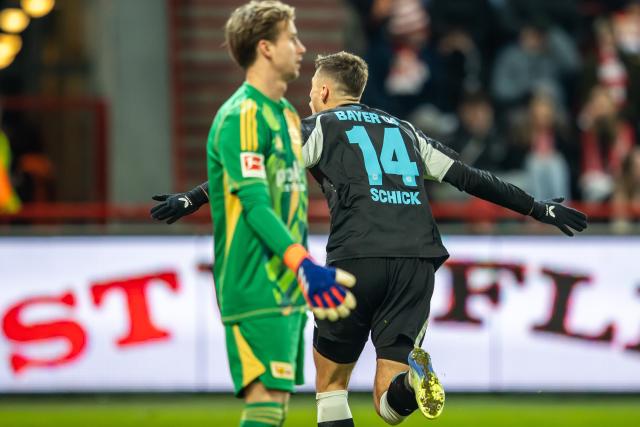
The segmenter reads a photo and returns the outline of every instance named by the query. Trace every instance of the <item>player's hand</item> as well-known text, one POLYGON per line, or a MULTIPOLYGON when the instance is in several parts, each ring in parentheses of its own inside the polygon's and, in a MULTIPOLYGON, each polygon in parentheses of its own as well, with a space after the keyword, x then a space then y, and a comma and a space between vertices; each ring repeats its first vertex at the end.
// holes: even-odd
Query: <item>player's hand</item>
POLYGON ((150 215, 157 220, 166 220, 167 224, 172 224, 182 217, 190 214, 196 211, 209 200, 207 183, 204 183, 184 193, 155 195, 151 198, 159 203, 150 210, 150 215))
POLYGON ((307 303, 318 320, 326 319, 333 321, 347 317, 357 304, 355 298, 348 288, 355 286, 356 280, 353 275, 343 270, 330 267, 324 267, 317 264, 310 258, 308 252, 300 245, 292 245, 285 254, 285 263, 297 273, 299 285, 307 303))
POLYGON ((543 201, 535 201, 531 216, 537 220, 544 223, 556 226, 564 233, 569 236, 574 236, 573 230, 580 232, 587 228, 587 216, 583 213, 579 211, 561 204, 565 198, 561 197, 543 201))
POLYGON ((152 199, 159 202, 156 206, 152 207, 149 214, 155 219, 161 221, 166 220, 166 224, 172 224, 182 217, 190 214, 198 210, 201 205, 196 205, 186 193, 179 193, 175 194, 170 194, 154 195, 152 199))

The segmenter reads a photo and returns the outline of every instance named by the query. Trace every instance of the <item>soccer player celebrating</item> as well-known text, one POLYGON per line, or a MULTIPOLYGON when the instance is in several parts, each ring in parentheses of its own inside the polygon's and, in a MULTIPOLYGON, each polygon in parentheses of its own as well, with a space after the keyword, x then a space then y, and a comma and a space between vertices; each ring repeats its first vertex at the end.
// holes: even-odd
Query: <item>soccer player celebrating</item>
MULTIPOLYGON (((487 172, 472 168, 459 161, 456 153, 425 135, 411 124, 359 102, 368 77, 367 65, 360 57, 343 52, 317 58, 310 96, 313 115, 302 122, 304 164, 322 187, 330 207, 331 227, 327 249, 327 264, 352 272, 358 279, 358 286, 352 289, 359 304, 348 318, 332 323, 317 316, 314 332, 314 355, 319 427, 345 427, 354 426, 347 399, 349 378, 370 333, 378 356, 374 384, 374 402, 377 413, 390 425, 398 424, 418 408, 429 419, 437 418, 443 410, 445 394, 431 364, 430 356, 420 348, 426 330, 435 272, 449 256, 443 245, 429 207, 423 178, 451 184, 466 192, 559 228, 568 236, 587 227, 586 216, 580 212, 562 205, 560 199, 538 202, 516 186, 504 182, 487 172)), ((180 205, 166 203, 163 218, 177 219, 185 214, 180 205)), ((183 194, 170 196, 173 201, 183 194)))
POLYGON ((317 318, 314 334, 314 356, 317 372, 319 421, 328 420, 330 426, 352 426, 346 391, 350 374, 370 334, 377 353, 377 366, 374 385, 374 401, 377 412, 388 424, 396 425, 417 408, 428 418, 438 417, 443 409, 444 392, 432 368, 429 355, 420 348, 427 324, 435 272, 448 256, 429 208, 423 178, 451 184, 463 191, 558 227, 568 235, 573 235, 571 228, 581 232, 586 226, 586 215, 558 203, 563 199, 538 202, 519 188, 504 182, 487 172, 472 168, 457 160, 455 152, 426 136, 409 123, 359 103, 368 75, 367 65, 360 57, 343 52, 317 58, 310 96, 313 115, 303 120, 304 154, 305 164, 322 187, 330 206, 332 226, 327 247, 327 260, 330 265, 348 269, 358 278, 359 285, 354 294, 360 303, 349 318, 333 324, 317 318))
MULTIPOLYGON (((225 36, 232 58, 246 71, 246 82, 222 105, 215 118, 207 141, 207 160, 210 192, 200 187, 168 202, 178 203, 186 212, 210 199, 215 241, 215 260, 214 273, 217 297, 225 330, 229 364, 236 395, 245 399, 245 405, 240 425, 246 427, 281 426, 284 421, 288 398, 295 385, 303 383, 303 331, 306 319, 306 304, 310 305, 316 317, 334 320, 348 315, 355 302, 352 295, 344 286, 353 286, 355 278, 347 272, 317 265, 311 260, 304 246, 307 238, 307 191, 299 117, 290 103, 283 98, 288 82, 298 77, 301 59, 305 49, 297 36, 293 8, 277 1, 250 2, 236 9, 226 23, 225 36)), ((161 217, 170 203, 153 214, 161 217)))

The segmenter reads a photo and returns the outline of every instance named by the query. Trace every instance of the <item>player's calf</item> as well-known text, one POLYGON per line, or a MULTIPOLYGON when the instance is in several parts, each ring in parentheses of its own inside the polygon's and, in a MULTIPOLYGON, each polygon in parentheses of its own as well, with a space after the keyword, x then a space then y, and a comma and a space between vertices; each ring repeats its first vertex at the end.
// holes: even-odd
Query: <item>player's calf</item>
POLYGON ((319 336, 318 327, 314 331, 314 347, 313 356, 316 369, 316 381, 317 421, 319 427, 353 427, 354 423, 348 403, 348 394, 347 390, 350 376, 358 356, 364 344, 349 349, 349 346, 334 343, 319 336), (355 352, 355 356, 350 353, 355 352))
POLYGON ((387 423, 391 425, 396 425, 400 423, 409 415, 417 409, 418 407, 414 393, 408 382, 408 372, 404 372, 395 376, 386 392, 381 396, 378 408, 378 415, 387 423))

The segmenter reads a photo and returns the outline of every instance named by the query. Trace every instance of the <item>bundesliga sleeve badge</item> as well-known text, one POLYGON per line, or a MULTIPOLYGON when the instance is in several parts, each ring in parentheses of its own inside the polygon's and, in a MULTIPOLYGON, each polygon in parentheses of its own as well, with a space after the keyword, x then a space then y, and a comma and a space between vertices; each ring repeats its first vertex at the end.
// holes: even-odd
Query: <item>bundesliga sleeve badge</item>
POLYGON ((243 178, 257 178, 266 179, 266 175, 265 160, 264 155, 258 153, 250 152, 243 152, 240 154, 241 164, 241 170, 243 178))

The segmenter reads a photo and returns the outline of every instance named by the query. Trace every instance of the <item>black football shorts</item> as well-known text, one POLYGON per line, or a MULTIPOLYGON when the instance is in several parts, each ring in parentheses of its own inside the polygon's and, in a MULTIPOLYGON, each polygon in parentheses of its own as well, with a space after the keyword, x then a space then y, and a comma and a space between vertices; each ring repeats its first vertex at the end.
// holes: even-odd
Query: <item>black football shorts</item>
POLYGON ((416 339, 425 325, 429 315, 431 299, 434 287, 434 260, 423 258, 361 258, 335 261, 332 266, 345 270, 356 276, 357 282, 352 291, 357 301, 357 306, 348 317, 334 322, 316 319, 314 331, 314 348, 323 356, 337 363, 347 364, 357 361, 366 343, 370 333, 378 358, 391 360, 406 364, 408 355, 413 347, 416 339))

